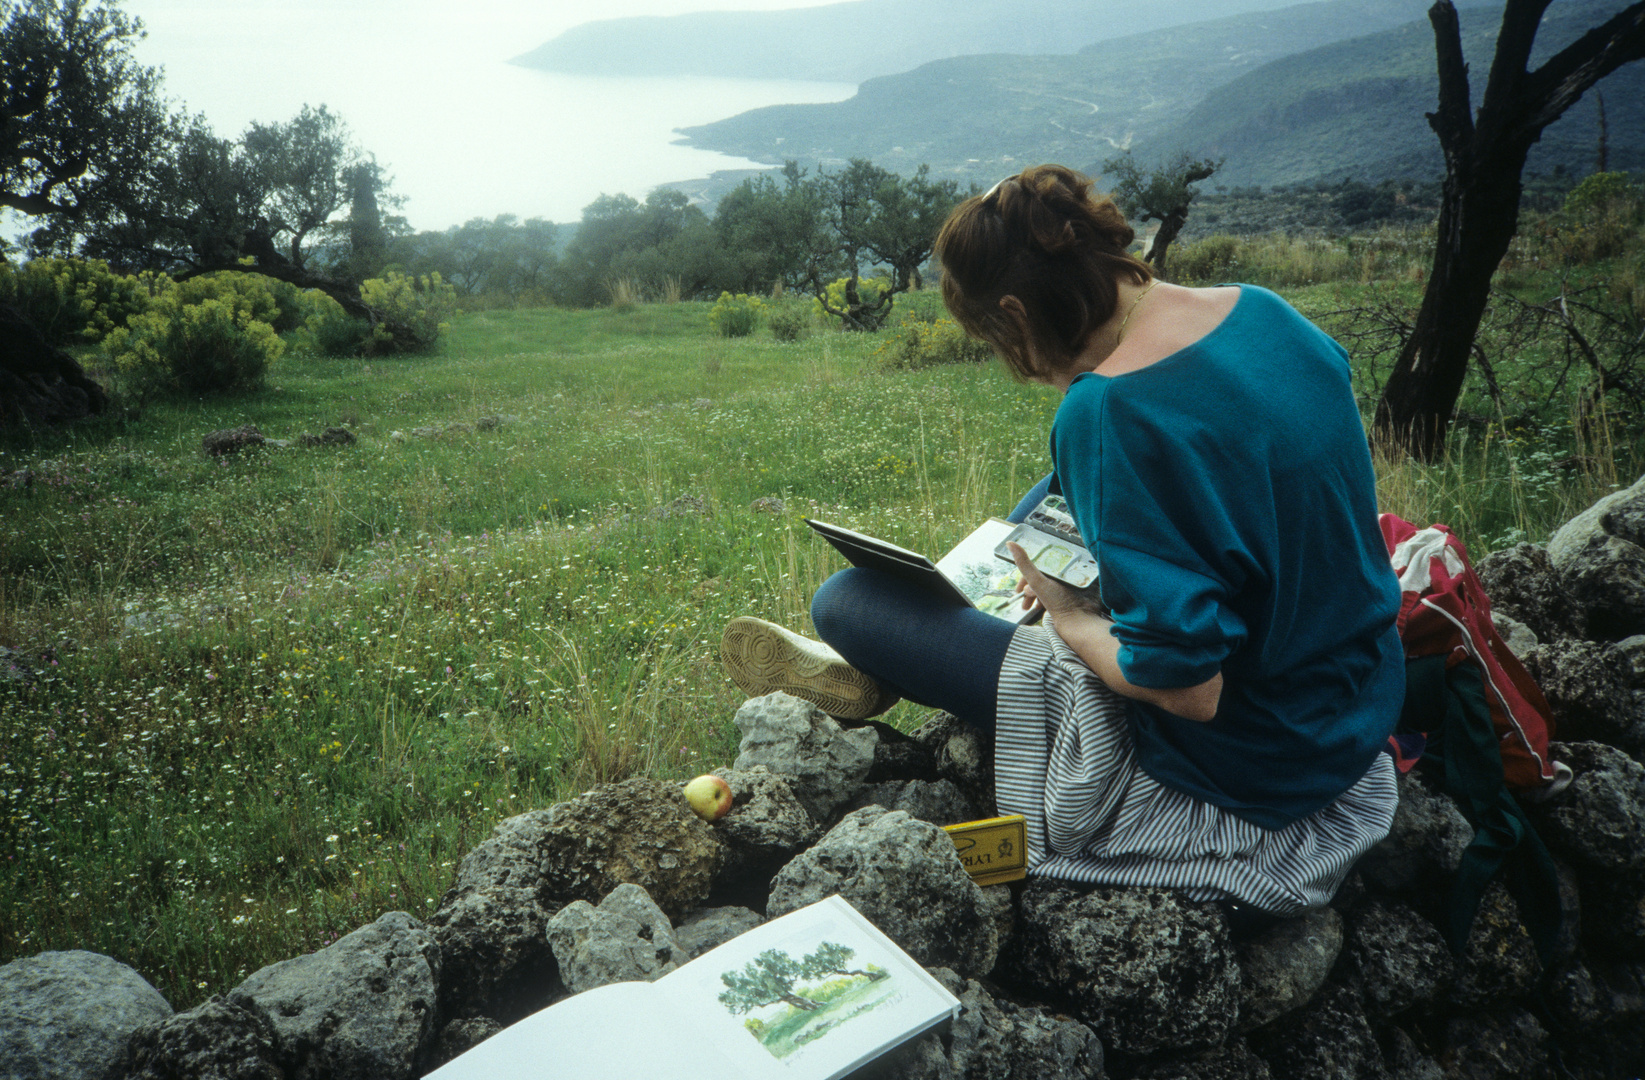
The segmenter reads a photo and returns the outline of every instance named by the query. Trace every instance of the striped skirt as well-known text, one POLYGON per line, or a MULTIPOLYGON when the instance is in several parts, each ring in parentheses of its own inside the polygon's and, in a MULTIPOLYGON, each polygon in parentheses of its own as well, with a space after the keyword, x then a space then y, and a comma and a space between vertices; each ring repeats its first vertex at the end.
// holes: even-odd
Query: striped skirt
POLYGON ((1137 766, 1128 717, 1128 700, 1108 688, 1047 626, 1020 627, 1007 652, 1000 676, 996 738, 996 794, 1000 814, 1022 813, 1027 819, 1029 873, 1089 884, 1173 887, 1195 900, 1233 899, 1285 916, 1328 903, 1356 860, 1389 831, 1398 799, 1395 770, 1388 755, 1379 753, 1367 773, 1331 805, 1280 830, 1266 830, 1223 809, 1157 783, 1137 766))

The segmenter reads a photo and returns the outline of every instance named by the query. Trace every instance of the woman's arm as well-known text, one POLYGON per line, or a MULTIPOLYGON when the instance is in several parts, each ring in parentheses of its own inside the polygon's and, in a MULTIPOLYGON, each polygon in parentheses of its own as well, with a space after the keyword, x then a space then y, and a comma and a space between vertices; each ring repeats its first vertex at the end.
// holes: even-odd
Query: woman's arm
POLYGON ((1216 716, 1223 680, 1220 672, 1204 683, 1192 687, 1161 689, 1136 686, 1126 679, 1118 663, 1119 640, 1112 635, 1112 621, 1092 610, 1078 592, 1044 575, 1031 562, 1021 547, 1013 543, 1009 547, 1020 573, 1025 607, 1037 601, 1045 607, 1047 616, 1062 639, 1110 688, 1124 696, 1152 704, 1185 718, 1206 723, 1216 716))

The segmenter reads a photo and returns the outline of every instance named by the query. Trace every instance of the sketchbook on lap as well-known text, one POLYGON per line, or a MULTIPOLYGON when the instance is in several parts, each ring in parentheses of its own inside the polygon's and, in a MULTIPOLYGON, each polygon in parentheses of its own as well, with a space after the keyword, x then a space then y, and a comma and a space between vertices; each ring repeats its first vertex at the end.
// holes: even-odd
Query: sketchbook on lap
POLYGON ((680 1080, 833 1080, 959 1012, 956 998, 837 894, 754 928, 651 983, 623 982, 596 988, 561 1001, 513 1025, 431 1073, 425 1080, 630 1080, 663 1075, 680 1080))
POLYGON ((1092 587, 1098 577, 1095 561, 1084 545, 1063 498, 1050 494, 1018 525, 991 517, 934 564, 924 555, 874 537, 822 521, 804 520, 855 565, 882 570, 949 598, 956 604, 968 605, 1012 623, 1022 623, 1038 613, 1023 610, 1016 591, 1020 576, 1005 545, 1016 541, 1042 573, 1076 588, 1092 587))

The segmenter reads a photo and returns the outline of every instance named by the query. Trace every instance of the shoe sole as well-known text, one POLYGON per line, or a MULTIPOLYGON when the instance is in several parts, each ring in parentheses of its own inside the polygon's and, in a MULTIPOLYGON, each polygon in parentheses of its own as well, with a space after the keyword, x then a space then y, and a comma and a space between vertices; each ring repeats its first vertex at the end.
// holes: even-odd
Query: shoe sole
POLYGON ((750 617, 739 617, 728 624, 721 642, 722 663, 729 677, 743 691, 753 697, 781 691, 816 705, 825 713, 843 719, 865 719, 884 711, 891 704, 875 680, 841 660, 813 654, 776 624, 750 617))

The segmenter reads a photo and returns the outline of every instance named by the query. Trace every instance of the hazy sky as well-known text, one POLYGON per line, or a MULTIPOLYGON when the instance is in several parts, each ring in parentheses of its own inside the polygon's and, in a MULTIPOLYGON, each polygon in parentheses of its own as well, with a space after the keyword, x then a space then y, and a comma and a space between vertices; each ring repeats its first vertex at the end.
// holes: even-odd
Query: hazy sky
POLYGON ((327 104, 348 122, 358 142, 386 164, 414 227, 436 228, 505 212, 572 221, 596 195, 623 190, 639 198, 652 186, 747 163, 670 144, 673 128, 718 119, 762 104, 846 98, 855 89, 841 84, 574 78, 516 68, 505 62, 590 19, 707 10, 761 10, 815 5, 813 0, 601 0, 600 4, 514 0, 125 0, 121 8, 142 20, 149 35, 135 50, 141 62, 165 67, 165 93, 206 116, 220 135, 236 135, 251 121, 287 120, 305 104, 327 104))

